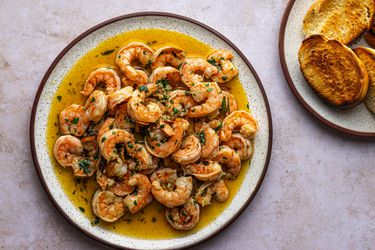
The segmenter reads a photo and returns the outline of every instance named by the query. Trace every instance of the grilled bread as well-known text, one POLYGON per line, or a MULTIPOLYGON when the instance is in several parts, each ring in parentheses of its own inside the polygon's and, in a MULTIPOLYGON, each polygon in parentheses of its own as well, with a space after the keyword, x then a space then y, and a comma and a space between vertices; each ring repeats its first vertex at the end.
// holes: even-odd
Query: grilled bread
POLYGON ((303 31, 306 36, 309 36, 313 34, 320 34, 330 39, 337 40, 344 44, 348 44, 357 38, 365 31, 370 29, 375 9, 375 4, 374 0, 316 0, 309 9, 303 21, 303 31))
POLYGON ((365 99, 365 103, 367 107, 371 112, 375 113, 375 50, 369 48, 359 47, 355 49, 354 50, 354 51, 360 59, 364 63, 369 75, 370 81, 370 83, 367 95, 365 99))
POLYGON ((298 57, 302 73, 308 83, 317 94, 330 104, 338 108, 345 109, 351 108, 359 104, 364 98, 367 92, 369 81, 369 77, 366 69, 363 63, 350 48, 335 40, 329 40, 320 35, 312 35, 304 40, 299 51, 298 57))

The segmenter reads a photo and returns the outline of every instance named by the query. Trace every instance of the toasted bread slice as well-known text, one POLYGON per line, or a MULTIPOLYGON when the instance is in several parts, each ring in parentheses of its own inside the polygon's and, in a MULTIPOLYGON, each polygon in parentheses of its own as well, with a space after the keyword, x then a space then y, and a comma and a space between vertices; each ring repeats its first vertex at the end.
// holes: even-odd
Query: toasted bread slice
POLYGON ((354 51, 360 59, 364 63, 369 75, 370 81, 370 83, 367 95, 364 102, 367 107, 371 112, 375 113, 375 50, 370 48, 361 47, 357 47, 359 48, 354 49, 354 51))
POLYGON ((309 36, 315 34, 320 34, 330 39, 337 40, 344 44, 348 44, 357 38, 365 31, 370 29, 375 10, 375 5, 374 0, 316 0, 309 9, 303 21, 303 31, 306 36, 309 36))
POLYGON ((329 40, 320 35, 313 35, 303 40, 298 56, 301 70, 308 83, 319 96, 332 105, 338 108, 345 109, 351 108, 359 104, 364 98, 367 92, 369 81, 369 77, 366 69, 363 63, 350 48, 335 40, 329 40))

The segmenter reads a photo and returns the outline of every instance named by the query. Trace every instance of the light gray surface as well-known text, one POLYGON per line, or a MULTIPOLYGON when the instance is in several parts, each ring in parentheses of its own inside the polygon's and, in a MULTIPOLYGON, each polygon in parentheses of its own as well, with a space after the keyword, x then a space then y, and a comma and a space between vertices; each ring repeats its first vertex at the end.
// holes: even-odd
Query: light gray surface
POLYGON ((277 43, 279 23, 287 0, 199 1, 102 1, 60 2, 26 1, 0 1, 0 6, 0 109, 0 170, 2 174, 0 180, 0 248, 15 249, 99 249, 103 247, 77 231, 62 218, 48 199, 35 173, 31 158, 28 137, 29 121, 32 102, 38 85, 49 65, 59 52, 75 37, 95 24, 115 16, 138 11, 153 10, 174 12, 194 18, 211 26, 231 39, 248 57, 262 80, 269 98, 273 115, 274 135, 273 155, 266 178, 258 194, 250 206, 228 229, 197 248, 228 249, 302 249, 371 249, 375 244, 375 143, 345 138, 323 127, 298 105, 286 84, 279 65, 277 43))

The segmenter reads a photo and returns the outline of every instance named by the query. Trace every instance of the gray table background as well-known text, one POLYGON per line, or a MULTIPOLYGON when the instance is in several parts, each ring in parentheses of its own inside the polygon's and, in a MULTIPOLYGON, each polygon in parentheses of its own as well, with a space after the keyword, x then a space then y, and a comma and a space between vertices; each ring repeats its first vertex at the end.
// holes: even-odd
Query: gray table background
POLYGON ((80 233, 64 220, 48 199, 35 173, 29 147, 29 122, 32 103, 38 86, 46 70, 58 53, 79 34, 94 25, 112 17, 138 11, 163 11, 172 12, 196 19, 216 29, 235 43, 250 60, 262 81, 269 99, 273 117, 274 135, 272 156, 268 172, 259 193, 242 215, 228 229, 196 248, 200 249, 369 249, 375 247, 375 142, 346 138, 326 128, 313 119, 298 103, 287 86, 279 64, 278 53, 278 33, 279 25, 287 0, 266 0, 214 1, 192 0, 188 1, 172 0, 157 1, 153 0, 129 1, 112 0, 102 1, 30 1, 0 0, 0 188, 0 249, 99 249, 104 247, 80 233))

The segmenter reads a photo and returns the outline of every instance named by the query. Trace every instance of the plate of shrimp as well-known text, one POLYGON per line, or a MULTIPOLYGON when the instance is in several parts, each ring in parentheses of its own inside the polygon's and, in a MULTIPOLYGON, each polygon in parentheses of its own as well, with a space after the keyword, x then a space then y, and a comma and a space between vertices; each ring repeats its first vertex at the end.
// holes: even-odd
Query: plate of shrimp
POLYGON ((117 17, 102 23, 81 34, 59 54, 46 73, 40 85, 33 106, 30 127, 30 141, 35 168, 43 186, 58 211, 74 226, 87 235, 105 244, 120 248, 151 249, 174 249, 192 246, 211 238, 233 222, 252 200, 259 189, 266 172, 270 158, 272 139, 272 125, 269 105, 261 83, 250 63, 237 47, 221 34, 209 27, 192 19, 168 13, 146 12, 117 17))

